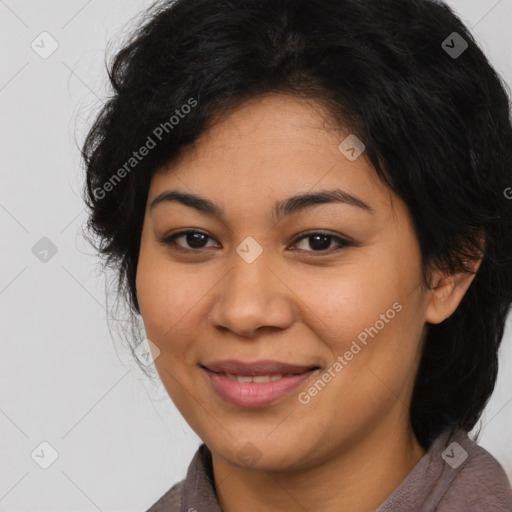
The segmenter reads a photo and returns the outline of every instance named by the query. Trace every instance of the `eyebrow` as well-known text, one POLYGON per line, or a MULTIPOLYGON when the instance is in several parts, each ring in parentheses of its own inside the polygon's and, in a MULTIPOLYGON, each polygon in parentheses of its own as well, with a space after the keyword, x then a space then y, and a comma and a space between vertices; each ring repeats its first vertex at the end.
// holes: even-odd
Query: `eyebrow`
MULTIPOLYGON (((295 195, 284 200, 277 201, 273 206, 272 211, 273 218, 277 221, 283 218, 320 204, 339 203, 354 206, 373 214, 376 212, 372 207, 359 198, 339 189, 335 189, 295 195)), ((223 218, 224 212, 221 207, 209 200, 200 196, 175 190, 169 190, 158 195, 151 203, 150 210, 153 210, 157 205, 168 202, 177 202, 189 207, 193 208, 201 212, 223 218)))

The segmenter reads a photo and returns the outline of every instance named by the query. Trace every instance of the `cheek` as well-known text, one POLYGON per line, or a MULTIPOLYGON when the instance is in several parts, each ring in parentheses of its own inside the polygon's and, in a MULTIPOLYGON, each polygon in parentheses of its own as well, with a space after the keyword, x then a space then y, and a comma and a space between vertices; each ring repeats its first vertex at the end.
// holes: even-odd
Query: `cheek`
POLYGON ((166 355, 179 355, 184 358, 183 354, 189 346, 190 333, 198 329, 198 318, 206 318, 208 295, 218 278, 217 274, 213 275, 211 281, 207 279, 209 273, 199 272, 191 266, 179 265, 170 261, 163 255, 160 248, 142 244, 137 271, 137 292, 141 314, 147 335, 160 349, 165 360, 166 355))
POLYGON ((195 282, 193 274, 182 271, 178 265, 173 265, 160 254, 158 249, 141 246, 137 274, 137 292, 141 314, 147 337, 159 348, 160 352, 154 363, 164 386, 175 404, 181 411, 188 411, 191 406, 190 395, 201 397, 201 392, 195 388, 195 383, 190 370, 196 363, 194 356, 194 344, 190 342, 194 327, 193 318, 197 318, 201 307, 200 294, 204 295, 211 287, 203 282, 195 282))
POLYGON ((416 284, 419 277, 419 269, 410 268, 404 271, 400 269, 400 264, 388 256, 382 258, 377 255, 369 257, 361 257, 329 272, 323 271, 304 280, 294 278, 294 289, 305 304, 304 312, 309 316, 323 333, 322 337, 325 341, 333 344, 342 339, 341 349, 348 338, 354 338, 377 322, 378 329, 382 331, 393 324, 398 325, 404 316, 403 311, 418 310, 414 302, 419 290, 416 284))
POLYGON ((166 264, 151 245, 142 243, 139 258, 137 270, 137 293, 141 314, 148 337, 156 342, 167 331, 171 330, 178 320, 180 307, 185 305, 184 300, 187 296, 181 292, 182 286, 180 275, 176 271, 172 272, 168 269, 166 264))
POLYGON ((332 369, 337 376, 333 388, 343 388, 344 394, 351 388, 354 397, 370 393, 382 394, 388 392, 386 386, 398 390, 412 377, 419 350, 423 325, 423 306, 421 288, 417 285, 421 280, 420 262, 406 264, 399 252, 393 252, 392 256, 365 258, 364 264, 341 267, 319 279, 310 279, 296 291, 300 297, 308 297, 302 313, 311 327, 331 351, 333 359, 342 365, 332 369))

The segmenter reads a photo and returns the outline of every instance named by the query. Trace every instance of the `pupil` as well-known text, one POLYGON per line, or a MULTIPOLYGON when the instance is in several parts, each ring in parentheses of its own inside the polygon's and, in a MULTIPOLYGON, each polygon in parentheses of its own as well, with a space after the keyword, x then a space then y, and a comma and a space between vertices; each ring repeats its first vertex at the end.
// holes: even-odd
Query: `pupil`
POLYGON ((328 249, 330 244, 330 237, 327 235, 315 235, 310 237, 313 241, 312 244, 310 241, 310 244, 311 248, 316 249, 328 249), (318 239, 323 240, 323 244, 322 242, 318 243, 316 243, 320 240, 318 239))
POLYGON ((200 233, 188 233, 187 236, 187 244, 192 247, 195 248, 202 248, 206 237, 204 234, 200 233))

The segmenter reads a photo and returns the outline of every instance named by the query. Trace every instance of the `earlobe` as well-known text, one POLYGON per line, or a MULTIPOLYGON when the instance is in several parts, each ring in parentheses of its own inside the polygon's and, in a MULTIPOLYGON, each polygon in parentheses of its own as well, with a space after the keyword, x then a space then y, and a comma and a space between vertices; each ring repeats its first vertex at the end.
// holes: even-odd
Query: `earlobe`
POLYGON ((471 272, 467 272, 463 270, 450 274, 436 269, 432 276, 432 287, 428 292, 429 297, 425 317, 426 322, 432 324, 439 324, 453 314, 462 300, 470 285, 473 280, 481 262, 481 260, 474 262, 471 266, 471 272))

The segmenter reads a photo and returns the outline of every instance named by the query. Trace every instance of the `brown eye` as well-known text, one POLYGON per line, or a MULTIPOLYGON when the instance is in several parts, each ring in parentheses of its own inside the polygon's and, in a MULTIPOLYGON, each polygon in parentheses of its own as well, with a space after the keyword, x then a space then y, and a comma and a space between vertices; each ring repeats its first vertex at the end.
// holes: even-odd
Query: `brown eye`
POLYGON ((209 235, 199 231, 181 231, 183 232, 176 233, 161 240, 164 244, 172 246, 180 250, 191 251, 204 249, 208 247, 207 245, 208 239, 213 240, 209 235), (181 239, 184 240, 180 243, 176 242, 181 239))
POLYGON ((305 248, 299 250, 304 250, 307 252, 325 252, 333 247, 331 245, 333 241, 338 247, 338 249, 355 245, 349 241, 334 235, 327 233, 320 233, 311 233, 304 235, 297 240, 294 245, 295 247, 300 242, 308 239, 307 245, 313 250, 303 249, 305 248))

